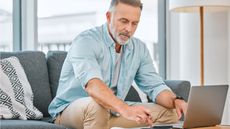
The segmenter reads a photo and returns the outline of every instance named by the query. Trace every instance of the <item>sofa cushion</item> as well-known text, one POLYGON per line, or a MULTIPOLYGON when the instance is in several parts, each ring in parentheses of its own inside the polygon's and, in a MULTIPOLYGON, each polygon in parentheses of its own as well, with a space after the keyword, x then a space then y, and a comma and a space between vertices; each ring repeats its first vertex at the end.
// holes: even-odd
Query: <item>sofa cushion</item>
POLYGON ((12 56, 12 57, 7 58, 0 60, 1 64, 0 73, 1 82, 0 83, 0 106, 1 108, 0 117, 7 119, 17 118, 25 120, 28 119, 41 119, 43 115, 42 114, 33 104, 33 100, 34 96, 27 78, 23 68, 20 63, 17 57, 12 56))
POLYGON ((67 52, 61 51, 49 51, 47 54, 47 61, 49 76, 51 88, 52 97, 54 98, 56 94, 57 89, 60 75, 62 67, 63 64, 67 54, 67 52))
POLYGON ((67 129, 67 128, 62 126, 46 122, 42 121, 30 120, 0 120, 1 125, 0 126, 1 129, 67 129))
POLYGON ((34 94, 34 105, 42 112, 45 117, 48 116, 49 116, 48 111, 48 106, 52 99, 51 97, 51 93, 50 89, 48 73, 45 55, 43 52, 29 51, 25 51, 23 52, 0 52, 0 58, 6 58, 12 56, 16 56, 19 60, 24 69, 25 72, 34 94))
POLYGON ((129 91, 125 99, 125 101, 139 102, 143 102, 142 101, 140 97, 139 94, 136 89, 132 86, 131 86, 129 91))

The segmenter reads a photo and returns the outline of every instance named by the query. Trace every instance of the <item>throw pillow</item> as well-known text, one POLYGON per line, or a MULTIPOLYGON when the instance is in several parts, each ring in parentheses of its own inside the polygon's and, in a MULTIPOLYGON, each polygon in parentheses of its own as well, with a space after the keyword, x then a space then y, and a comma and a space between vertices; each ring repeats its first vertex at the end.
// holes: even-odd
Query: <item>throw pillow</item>
POLYGON ((0 119, 20 119, 24 120, 29 119, 40 119, 44 116, 43 115, 33 104, 33 93, 30 85, 24 70, 17 57, 11 57, 0 60, 1 67, 0 70, 0 119))

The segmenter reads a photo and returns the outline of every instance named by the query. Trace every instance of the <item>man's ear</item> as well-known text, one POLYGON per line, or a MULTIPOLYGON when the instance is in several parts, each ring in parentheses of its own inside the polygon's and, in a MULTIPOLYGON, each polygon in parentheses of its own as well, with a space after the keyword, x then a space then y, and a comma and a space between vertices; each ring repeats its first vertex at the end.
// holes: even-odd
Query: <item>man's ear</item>
POLYGON ((106 12, 106 15, 107 23, 110 23, 111 21, 111 12, 106 12))

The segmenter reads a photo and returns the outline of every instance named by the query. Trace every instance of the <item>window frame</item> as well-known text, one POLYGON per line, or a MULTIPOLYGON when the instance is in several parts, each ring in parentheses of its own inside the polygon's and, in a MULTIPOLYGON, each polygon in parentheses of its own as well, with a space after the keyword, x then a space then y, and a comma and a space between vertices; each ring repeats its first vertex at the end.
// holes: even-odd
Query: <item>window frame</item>
POLYGON ((158 44, 159 60, 159 72, 160 76, 164 79, 166 79, 166 62, 167 64, 166 60, 167 56, 166 58, 166 49, 167 51, 166 42, 166 0, 158 0, 158 44))
POLYGON ((18 51, 22 50, 22 38, 21 40, 22 35, 21 37, 22 32, 21 29, 22 31, 21 24, 21 0, 13 0, 13 22, 12 20, 13 24, 13 51, 18 51))

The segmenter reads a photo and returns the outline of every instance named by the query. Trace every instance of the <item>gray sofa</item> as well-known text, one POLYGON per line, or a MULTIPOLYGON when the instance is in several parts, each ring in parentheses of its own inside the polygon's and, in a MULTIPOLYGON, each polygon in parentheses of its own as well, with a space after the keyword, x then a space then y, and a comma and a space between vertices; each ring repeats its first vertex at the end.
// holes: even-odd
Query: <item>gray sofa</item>
MULTIPOLYGON (((0 59, 7 58, 7 57, 14 56, 18 57, 24 69, 28 79, 31 85, 34 96, 34 104, 43 114, 44 118, 40 120, 0 120, 0 128, 3 129, 59 129, 65 129, 65 127, 57 125, 51 123, 52 119, 48 113, 48 106, 51 101, 54 97, 56 93, 60 73, 63 62, 66 56, 66 52, 58 51, 49 51, 46 56, 43 52, 35 51, 26 51, 22 52, 0 52, 0 59)), ((184 97, 187 101, 190 87, 190 82, 186 81, 166 80, 165 83, 177 94, 184 97)), ((141 101, 135 89, 131 88, 125 100, 134 101, 141 101)))

